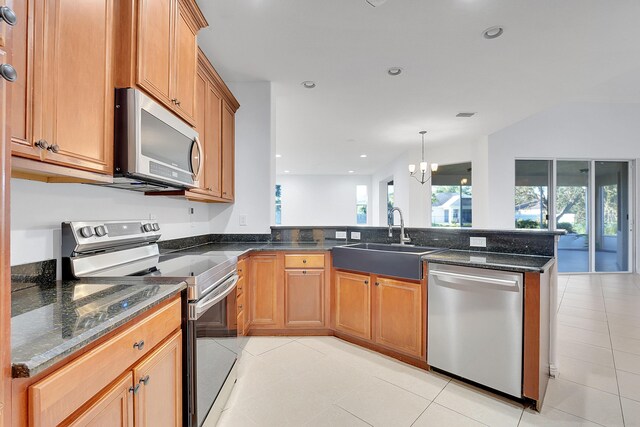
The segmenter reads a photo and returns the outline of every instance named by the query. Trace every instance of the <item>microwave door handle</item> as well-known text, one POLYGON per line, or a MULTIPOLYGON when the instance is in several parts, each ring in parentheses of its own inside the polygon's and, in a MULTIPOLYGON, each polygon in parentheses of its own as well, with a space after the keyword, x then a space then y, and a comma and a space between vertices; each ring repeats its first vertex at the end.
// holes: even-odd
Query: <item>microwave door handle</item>
POLYGON ((194 183, 197 187, 200 179, 201 172, 203 168, 203 161, 204 163, 203 155, 203 151, 202 146, 199 140, 199 136, 194 138, 194 142, 192 146, 191 165, 193 173, 193 177, 194 183), (197 170, 194 170, 193 165, 194 154, 193 151, 194 148, 197 148, 198 152, 198 160, 199 158, 197 170))

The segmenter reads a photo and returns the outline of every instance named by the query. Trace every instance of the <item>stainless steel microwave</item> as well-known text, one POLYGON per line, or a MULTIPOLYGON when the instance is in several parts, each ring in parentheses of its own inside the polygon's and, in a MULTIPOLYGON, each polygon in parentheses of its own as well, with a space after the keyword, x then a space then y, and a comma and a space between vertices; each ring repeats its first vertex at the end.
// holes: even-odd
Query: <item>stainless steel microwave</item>
POLYGON ((197 132, 173 113, 139 90, 130 88, 116 89, 115 121, 114 183, 108 186, 148 192, 163 191, 197 187, 201 174, 203 154, 197 132))

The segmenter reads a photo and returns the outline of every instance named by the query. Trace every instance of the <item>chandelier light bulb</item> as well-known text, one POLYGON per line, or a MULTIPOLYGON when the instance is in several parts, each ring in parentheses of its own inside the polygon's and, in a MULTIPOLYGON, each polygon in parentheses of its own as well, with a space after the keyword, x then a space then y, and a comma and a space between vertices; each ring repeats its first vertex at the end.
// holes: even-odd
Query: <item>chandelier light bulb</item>
POLYGON ((421 162, 420 163, 420 170, 423 174, 424 173, 427 171, 427 162, 423 162, 425 161, 421 162))
POLYGON ((416 168, 415 164, 410 164, 408 167, 410 173, 414 173, 416 168))
POLYGON ((438 163, 433 163, 432 162, 431 167, 432 172, 437 172, 438 168, 438 163))

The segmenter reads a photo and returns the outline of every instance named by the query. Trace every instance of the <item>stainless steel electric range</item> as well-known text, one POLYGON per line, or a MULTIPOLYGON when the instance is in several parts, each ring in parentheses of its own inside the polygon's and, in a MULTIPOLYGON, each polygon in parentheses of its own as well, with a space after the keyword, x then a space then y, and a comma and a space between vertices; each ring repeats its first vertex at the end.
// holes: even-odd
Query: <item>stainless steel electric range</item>
POLYGON ((237 378, 236 363, 239 352, 237 336, 236 311, 237 257, 241 252, 217 252, 201 255, 174 253, 160 254, 157 242, 161 235, 159 224, 144 220, 127 221, 98 221, 66 222, 62 224, 62 256, 63 274, 64 278, 143 276, 157 276, 181 279, 187 282, 187 321, 184 328, 186 337, 184 354, 185 364, 185 425, 200 427, 208 416, 215 419, 219 417, 237 378))

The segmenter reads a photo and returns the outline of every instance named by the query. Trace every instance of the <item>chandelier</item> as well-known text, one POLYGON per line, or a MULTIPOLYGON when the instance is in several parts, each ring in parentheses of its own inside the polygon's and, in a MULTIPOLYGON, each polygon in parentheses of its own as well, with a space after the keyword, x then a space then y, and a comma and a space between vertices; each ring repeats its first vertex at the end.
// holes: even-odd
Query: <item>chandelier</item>
MULTIPOLYGON (((416 165, 411 163, 408 167, 410 174, 410 176, 414 178, 423 185, 431 180, 431 174, 427 176, 428 165, 425 159, 425 146, 424 135, 427 133, 424 130, 419 132, 422 138, 422 154, 421 161, 419 165, 419 171, 416 170, 416 165), (420 174, 420 178, 418 178, 418 174, 420 174)), ((438 163, 431 163, 431 172, 436 172, 438 169, 438 163)))

